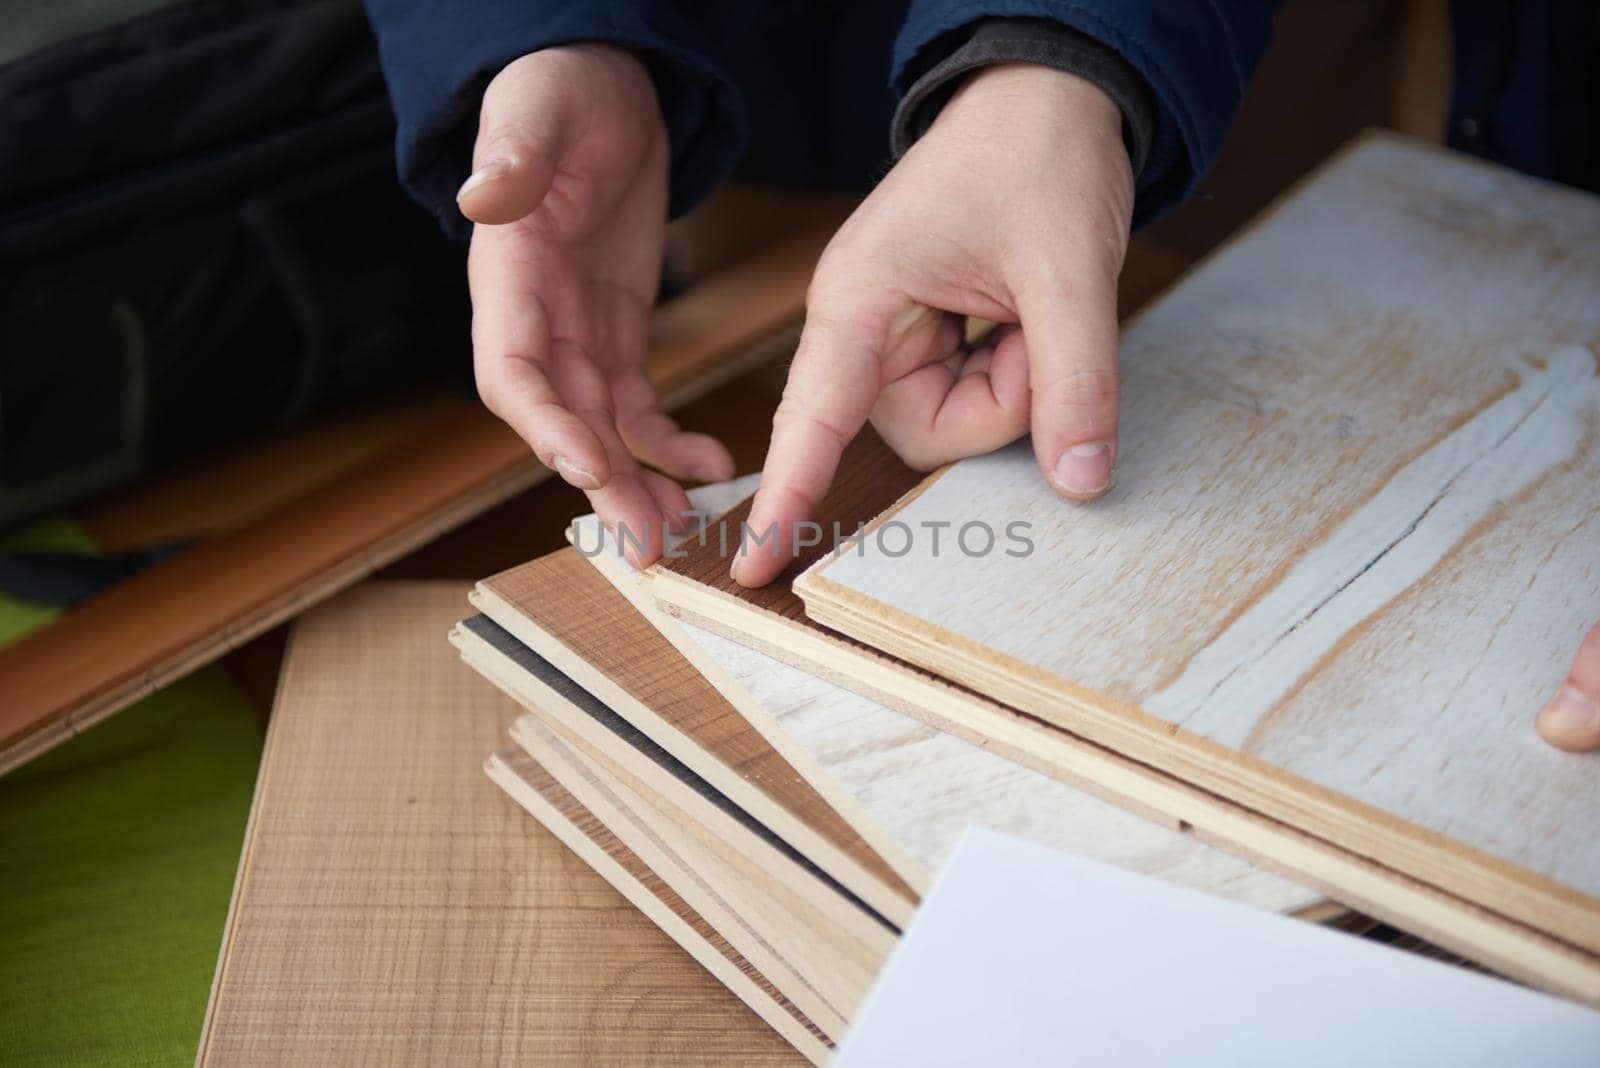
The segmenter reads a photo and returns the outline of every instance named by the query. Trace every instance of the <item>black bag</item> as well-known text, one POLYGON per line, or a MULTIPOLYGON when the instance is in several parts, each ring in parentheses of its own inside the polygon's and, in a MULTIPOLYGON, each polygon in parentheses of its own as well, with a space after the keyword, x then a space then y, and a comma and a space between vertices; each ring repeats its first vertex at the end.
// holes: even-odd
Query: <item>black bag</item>
POLYGON ((446 372, 466 379, 470 368, 464 255, 399 188, 392 160, 393 124, 372 39, 358 0, 190 0, 42 49, 0 68, 0 527, 55 508, 201 449, 299 419, 320 406, 446 372))

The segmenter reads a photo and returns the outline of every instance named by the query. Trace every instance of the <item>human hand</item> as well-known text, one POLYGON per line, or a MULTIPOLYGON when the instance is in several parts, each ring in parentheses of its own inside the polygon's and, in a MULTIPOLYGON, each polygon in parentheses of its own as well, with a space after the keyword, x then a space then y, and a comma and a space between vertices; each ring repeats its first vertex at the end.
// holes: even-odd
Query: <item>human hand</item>
POLYGON ((993 450, 1032 430, 1035 455, 1050 484, 1066 498, 1091 499, 1109 487, 1117 443, 1118 407, 1116 285, 1126 251, 1135 191, 1118 108, 1100 89, 1075 76, 1036 65, 1000 65, 975 74, 829 243, 809 288, 807 321, 791 369, 749 523, 757 535, 777 531, 758 551, 749 539, 732 565, 735 580, 753 587, 773 580, 792 558, 796 525, 809 518, 833 479, 843 449, 868 420, 904 461, 920 469, 993 450), (961 343, 966 315, 1003 323, 983 346, 969 354, 961 343))
POLYGON ((610 45, 586 44, 540 50, 512 62, 495 77, 485 92, 472 173, 457 196, 462 212, 476 223, 467 265, 473 305, 474 369, 478 390, 486 406, 515 430, 547 466, 585 493, 605 524, 625 527, 644 547, 624 541, 631 561, 642 567, 660 554, 664 526, 681 527, 690 505, 681 487, 666 475, 712 481, 732 477, 733 461, 724 446, 708 436, 683 432, 663 411, 643 370, 649 314, 659 282, 666 222, 668 137, 649 74, 633 55, 610 45))
POLYGON ((1539 713, 1536 722, 1538 732, 1548 742, 1562 749, 1577 752, 1600 749, 1600 624, 1596 624, 1582 641, 1569 674, 1553 698, 1539 713))

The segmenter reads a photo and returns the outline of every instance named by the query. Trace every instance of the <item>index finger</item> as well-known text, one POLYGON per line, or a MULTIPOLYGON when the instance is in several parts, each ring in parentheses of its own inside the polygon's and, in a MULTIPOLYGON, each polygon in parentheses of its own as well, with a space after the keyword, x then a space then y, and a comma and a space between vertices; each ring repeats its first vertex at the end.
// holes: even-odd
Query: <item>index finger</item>
POLYGON ((811 517, 835 475, 843 450, 865 425, 880 386, 880 362, 865 316, 819 313, 808 316, 773 425, 773 434, 758 490, 748 520, 749 530, 732 565, 732 577, 743 586, 762 586, 776 578, 793 558, 796 527, 811 517))
POLYGON ((478 231, 467 260, 473 307, 472 321, 474 373, 480 395, 488 408, 523 438, 541 461, 579 489, 596 490, 606 484, 612 472, 605 446, 573 409, 574 397, 564 395, 551 378, 552 328, 546 302, 525 270, 519 270, 517 252, 503 233, 478 231))

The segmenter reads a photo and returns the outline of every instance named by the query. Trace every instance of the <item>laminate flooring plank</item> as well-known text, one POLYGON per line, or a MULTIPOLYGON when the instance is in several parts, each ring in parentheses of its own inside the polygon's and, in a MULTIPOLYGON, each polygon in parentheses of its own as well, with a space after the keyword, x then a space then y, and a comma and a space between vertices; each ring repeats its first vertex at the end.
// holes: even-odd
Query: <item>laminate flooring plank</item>
POLYGON ((818 884, 827 891, 814 897, 857 941, 871 948, 864 959, 875 961, 891 945, 895 927, 831 875, 650 736, 564 672, 482 615, 465 620, 451 632, 451 639, 473 666, 526 708, 536 712, 588 755, 588 759, 643 785, 699 825, 709 827, 722 839, 736 843, 739 852, 791 877, 796 885, 818 884))
MULTIPOLYGON (((1153 818, 1293 880, 1507 976, 1600 1004, 1600 959, 1567 942, 1463 898, 1450 887, 1424 881, 1372 860, 1361 851, 1340 845, 1089 740, 1039 716, 1013 708, 841 634, 808 617, 787 576, 763 590, 745 590, 727 576, 745 504, 728 514, 729 536, 713 532, 687 546, 684 556, 665 559, 642 575, 641 584, 673 616, 796 667, 1063 782, 1153 818)), ((848 455, 841 469, 841 493, 822 507, 851 531, 893 505, 896 488, 907 476, 900 462, 868 439, 848 455), (854 511, 840 503, 854 497, 854 511)), ((810 559, 818 559, 829 549, 819 546, 810 559)))
MULTIPOLYGON (((568 536, 588 559, 781 751, 803 750, 814 770, 814 785, 838 810, 859 809, 851 823, 886 857, 904 853, 918 869, 913 884, 923 889, 971 822, 1279 911, 1296 912, 1322 906, 1323 896, 1203 843, 1191 836, 1129 811, 725 637, 663 614, 640 587, 640 573, 627 563, 593 515, 576 520, 568 536)), ((754 477, 690 490, 690 503, 703 515, 716 516, 749 496, 758 480, 754 477)))
POLYGON ((1600 839, 1592 831, 1600 794, 1600 758, 1557 752, 1533 735, 1533 713, 1561 678, 1600 597, 1600 199, 1396 138, 1369 136, 1347 150, 1145 313, 1123 338, 1124 415, 1117 487, 1087 507, 1060 502, 1045 486, 1023 445, 957 464, 931 479, 878 521, 911 529, 996 516, 1029 523, 1034 552, 931 556, 927 537, 897 556, 868 536, 861 551, 822 562, 795 582, 811 617, 937 673, 1591 953, 1600 953, 1600 839))
POLYGON ((486 783, 478 769, 518 711, 516 704, 464 667, 442 638, 459 613, 466 588, 452 584, 374 584, 359 588, 306 614, 292 634, 201 1044, 200 1063, 273 1065, 313 1063, 792 1064, 800 1058, 788 1044, 577 857, 486 783))
POLYGON ((917 897, 913 889, 769 742, 575 550, 569 547, 479 583, 472 602, 521 642, 553 663, 834 877, 896 925, 905 922, 917 897))

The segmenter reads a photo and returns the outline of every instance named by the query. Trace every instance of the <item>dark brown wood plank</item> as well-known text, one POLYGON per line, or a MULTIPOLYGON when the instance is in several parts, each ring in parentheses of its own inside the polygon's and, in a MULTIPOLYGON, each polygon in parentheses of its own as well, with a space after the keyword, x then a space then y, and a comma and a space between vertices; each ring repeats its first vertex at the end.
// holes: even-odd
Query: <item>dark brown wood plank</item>
MULTIPOLYGON (((6 681, 0 704, 0 771, 16 765, 103 718, 156 687, 212 659, 546 477, 524 443, 486 410, 472 405, 437 417, 405 442, 267 511, 242 527, 220 534, 94 598, 47 627, 0 651, 0 677, 6 681)), ((714 276, 656 311, 652 322, 648 371, 669 404, 685 402, 724 379, 767 340, 791 332, 803 316, 805 288, 828 233, 814 231, 714 276)))

